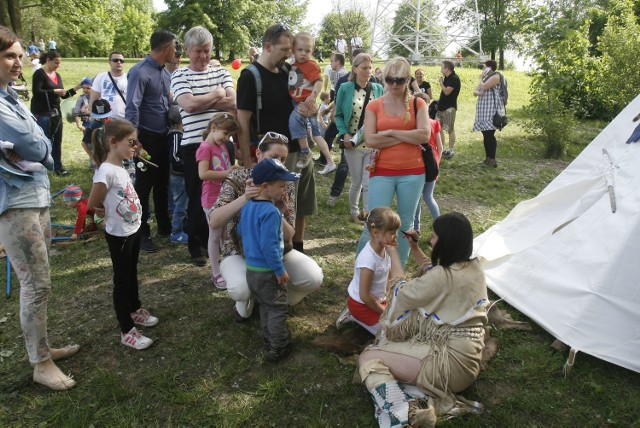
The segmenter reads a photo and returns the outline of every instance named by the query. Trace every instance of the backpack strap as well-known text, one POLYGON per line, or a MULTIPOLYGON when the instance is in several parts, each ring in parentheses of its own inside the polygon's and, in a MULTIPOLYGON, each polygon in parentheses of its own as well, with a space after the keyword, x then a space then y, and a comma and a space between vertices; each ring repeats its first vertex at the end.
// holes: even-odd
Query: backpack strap
MULTIPOLYGON (((262 109, 262 93, 263 87, 261 78, 260 73, 256 65, 253 63, 245 68, 253 75, 255 80, 256 90, 256 123, 257 125, 256 134, 260 134, 260 113, 262 109)), ((285 64, 281 64, 281 71, 288 75, 290 68, 285 64)))
POLYGON ((257 128, 256 133, 259 133, 260 127, 260 112, 262 109, 262 83, 260 74, 258 69, 253 63, 246 67, 246 70, 250 71, 253 76, 254 76, 256 88, 256 118, 257 128))

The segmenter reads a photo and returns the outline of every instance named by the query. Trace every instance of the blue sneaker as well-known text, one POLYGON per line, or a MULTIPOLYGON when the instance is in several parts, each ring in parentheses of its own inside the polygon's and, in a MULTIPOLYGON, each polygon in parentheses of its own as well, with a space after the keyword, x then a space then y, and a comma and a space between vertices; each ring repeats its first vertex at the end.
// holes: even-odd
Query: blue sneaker
POLYGON ((188 236, 186 233, 182 232, 178 232, 171 235, 170 240, 173 243, 180 243, 187 244, 188 242, 188 236))

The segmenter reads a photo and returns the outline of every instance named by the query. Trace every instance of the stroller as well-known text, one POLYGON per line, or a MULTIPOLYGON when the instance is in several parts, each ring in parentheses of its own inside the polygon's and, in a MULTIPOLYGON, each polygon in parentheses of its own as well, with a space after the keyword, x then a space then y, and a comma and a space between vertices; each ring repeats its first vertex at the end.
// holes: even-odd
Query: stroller
POLYGON ((21 99, 25 101, 29 101, 30 97, 29 91, 27 88, 27 83, 22 73, 18 76, 18 81, 14 82, 11 87, 15 90, 19 97, 21 99))

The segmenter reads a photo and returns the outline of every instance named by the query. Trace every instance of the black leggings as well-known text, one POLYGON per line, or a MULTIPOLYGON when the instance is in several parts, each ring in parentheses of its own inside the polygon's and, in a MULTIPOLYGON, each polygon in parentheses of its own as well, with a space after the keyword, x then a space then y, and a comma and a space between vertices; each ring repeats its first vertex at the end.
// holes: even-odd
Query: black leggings
POLYGON ((497 141, 495 137, 495 130, 488 130, 486 131, 482 131, 483 137, 483 142, 485 150, 486 157, 493 159, 496 157, 497 141))

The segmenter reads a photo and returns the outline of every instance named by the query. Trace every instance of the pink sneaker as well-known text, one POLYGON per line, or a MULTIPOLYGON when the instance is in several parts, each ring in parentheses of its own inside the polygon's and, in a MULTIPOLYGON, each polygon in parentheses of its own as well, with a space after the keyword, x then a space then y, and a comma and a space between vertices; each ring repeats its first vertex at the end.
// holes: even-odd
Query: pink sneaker
POLYGON ((137 330, 134 326, 128 333, 121 333, 121 343, 126 346, 133 348, 137 350, 142 350, 152 346, 153 340, 143 335, 141 331, 137 330))
POLYGON ((159 321, 159 319, 150 314, 149 311, 141 307, 137 311, 130 314, 132 319, 135 324, 141 325, 147 327, 151 327, 157 325, 159 321))

